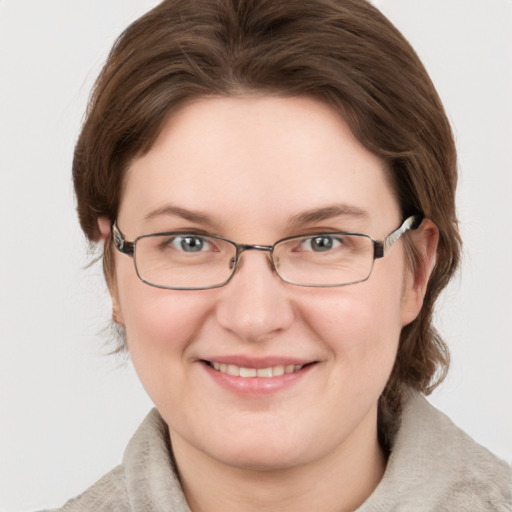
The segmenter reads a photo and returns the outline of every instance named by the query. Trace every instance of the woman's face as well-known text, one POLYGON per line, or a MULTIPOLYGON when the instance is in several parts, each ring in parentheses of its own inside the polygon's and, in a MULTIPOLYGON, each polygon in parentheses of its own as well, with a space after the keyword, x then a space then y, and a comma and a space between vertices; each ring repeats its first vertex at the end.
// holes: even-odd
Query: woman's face
MULTIPOLYGON (((267 252, 250 251, 243 253, 239 270, 225 287, 207 290, 183 291, 161 289, 142 283, 136 275, 132 258, 116 251, 116 287, 113 298, 116 320, 125 326, 131 359, 145 388, 169 426, 172 442, 203 457, 235 467, 269 469, 299 466, 348 449, 357 449, 375 438, 377 402, 393 366, 401 328, 415 317, 419 307, 413 279, 405 266, 403 246, 400 240, 384 258, 376 261, 369 280, 345 287, 309 288, 283 283, 270 267, 267 252), (306 364, 301 370, 272 377, 241 377, 215 370, 207 362, 252 369, 275 368, 306 364)), ((361 232, 381 240, 401 223, 398 204, 381 161, 362 147, 336 113, 320 102, 306 98, 260 97, 202 99, 187 105, 169 119, 153 148, 129 167, 118 220, 119 227, 128 240, 153 232, 187 230, 218 235, 240 243, 269 245, 286 236, 330 230, 361 232)))

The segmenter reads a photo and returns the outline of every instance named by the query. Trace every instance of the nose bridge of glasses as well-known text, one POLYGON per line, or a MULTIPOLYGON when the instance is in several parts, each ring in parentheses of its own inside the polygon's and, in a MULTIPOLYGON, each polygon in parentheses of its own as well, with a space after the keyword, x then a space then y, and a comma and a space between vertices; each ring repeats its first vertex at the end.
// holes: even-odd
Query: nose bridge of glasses
POLYGON ((240 244, 238 247, 239 250, 239 254, 249 250, 254 250, 272 253, 273 247, 268 245, 248 244, 240 244))
POLYGON ((239 268, 240 266, 240 260, 242 253, 253 250, 263 252, 269 252, 269 261, 272 269, 274 269, 274 263, 272 258, 273 250, 273 246, 266 245, 252 244, 238 244, 237 247, 237 256, 231 260, 230 264, 230 268, 236 267, 239 268))

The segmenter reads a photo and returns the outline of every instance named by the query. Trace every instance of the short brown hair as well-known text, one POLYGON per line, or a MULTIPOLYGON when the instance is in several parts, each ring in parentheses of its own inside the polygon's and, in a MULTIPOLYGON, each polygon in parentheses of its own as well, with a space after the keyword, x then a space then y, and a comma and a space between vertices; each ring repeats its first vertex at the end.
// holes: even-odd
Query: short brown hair
MULTIPOLYGON (((419 316, 402 330, 397 360, 380 403, 397 410, 403 382, 428 394, 442 378, 448 368, 448 351, 432 324, 434 302, 453 274, 459 262, 460 242, 455 211, 456 155, 451 128, 433 84, 413 49, 394 26, 366 0, 166 0, 126 29, 116 42, 94 88, 85 122, 75 150, 73 172, 80 222, 87 237, 94 242, 99 236, 97 220, 100 215, 115 221, 120 203, 124 174, 131 161, 150 149, 168 116, 185 101, 202 96, 231 96, 256 92, 289 96, 308 95, 324 101, 339 112, 359 141, 370 151, 388 163, 403 217, 421 212, 438 226, 440 235, 436 264, 430 279, 424 303, 419 316)), ((104 251, 107 279, 112 276, 109 244, 104 251)), ((414 252, 408 243, 408 253, 414 261, 414 252)))

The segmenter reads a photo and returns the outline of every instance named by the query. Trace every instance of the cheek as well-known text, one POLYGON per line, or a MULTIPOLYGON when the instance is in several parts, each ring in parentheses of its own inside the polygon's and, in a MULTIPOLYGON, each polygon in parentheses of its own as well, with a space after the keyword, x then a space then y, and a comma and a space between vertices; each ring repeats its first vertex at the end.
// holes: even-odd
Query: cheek
POLYGON ((160 289, 143 284, 134 274, 133 269, 127 269, 132 272, 123 273, 122 267, 118 272, 118 305, 126 332, 129 352, 135 368, 145 388, 151 385, 149 381, 161 370, 176 375, 172 370, 180 369, 187 356, 187 349, 198 335, 198 331, 208 313, 209 305, 202 294, 160 289))
POLYGON ((143 286, 150 289, 140 293, 125 294, 121 299, 121 306, 125 320, 125 325, 130 351, 141 345, 148 351, 165 353, 172 347, 175 351, 179 350, 183 351, 191 340, 195 337, 198 327, 202 322, 202 317, 206 314, 204 305, 201 301, 185 292, 174 292, 165 290, 152 289, 144 284, 143 286))
POLYGON ((181 390, 191 390, 191 369, 193 365, 193 359, 190 355, 195 340, 200 337, 200 330, 207 312, 206 304, 187 293, 154 289, 141 283, 147 290, 125 295, 122 304, 126 320, 126 331, 128 348, 133 366, 143 387, 158 409, 163 413, 167 411, 181 411, 184 416, 192 413, 187 403, 187 394, 181 390))
POLYGON ((401 330, 401 306, 402 284, 400 279, 372 280, 373 275, 368 281, 334 291, 330 291, 322 296, 318 294, 313 300, 308 301, 303 317, 311 328, 328 346, 341 371, 346 372, 355 380, 361 383, 377 380, 387 380, 395 359, 401 330))

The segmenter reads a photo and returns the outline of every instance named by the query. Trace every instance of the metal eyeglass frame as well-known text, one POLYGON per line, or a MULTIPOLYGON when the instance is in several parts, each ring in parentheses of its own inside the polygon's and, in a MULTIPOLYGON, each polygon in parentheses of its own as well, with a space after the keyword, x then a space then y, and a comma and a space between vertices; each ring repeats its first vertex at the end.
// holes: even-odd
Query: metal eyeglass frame
MULTIPOLYGON (((181 290, 199 290, 212 289, 224 286, 233 278, 238 268, 241 254, 248 250, 266 251, 270 253, 270 258, 274 271, 282 281, 294 285, 306 287, 339 287, 366 281, 370 276, 373 269, 373 264, 368 275, 363 279, 341 284, 305 284, 289 281, 283 278, 276 269, 273 258, 274 247, 280 243, 292 239, 307 236, 316 236, 327 233, 316 233, 309 235, 295 235, 281 239, 270 245, 246 244, 238 244, 228 239, 215 235, 204 235, 210 238, 222 240, 231 244, 236 248, 236 254, 232 263, 232 270, 230 275, 223 283, 202 287, 175 287, 155 284, 144 279, 139 273, 135 260, 135 249, 138 240, 142 238, 183 234, 185 232, 161 232, 142 235, 131 241, 127 241, 117 225, 117 221, 113 221, 111 230, 113 242, 118 251, 134 258, 134 264, 137 275, 141 281, 150 286, 164 289, 181 290)), ((368 238, 373 243, 373 260, 383 258, 392 245, 407 231, 417 229, 424 219, 423 215, 414 215, 406 218, 398 228, 393 231, 381 241, 374 240, 371 236, 365 234, 352 232, 340 232, 328 233, 330 235, 335 234, 361 236, 368 238)))

